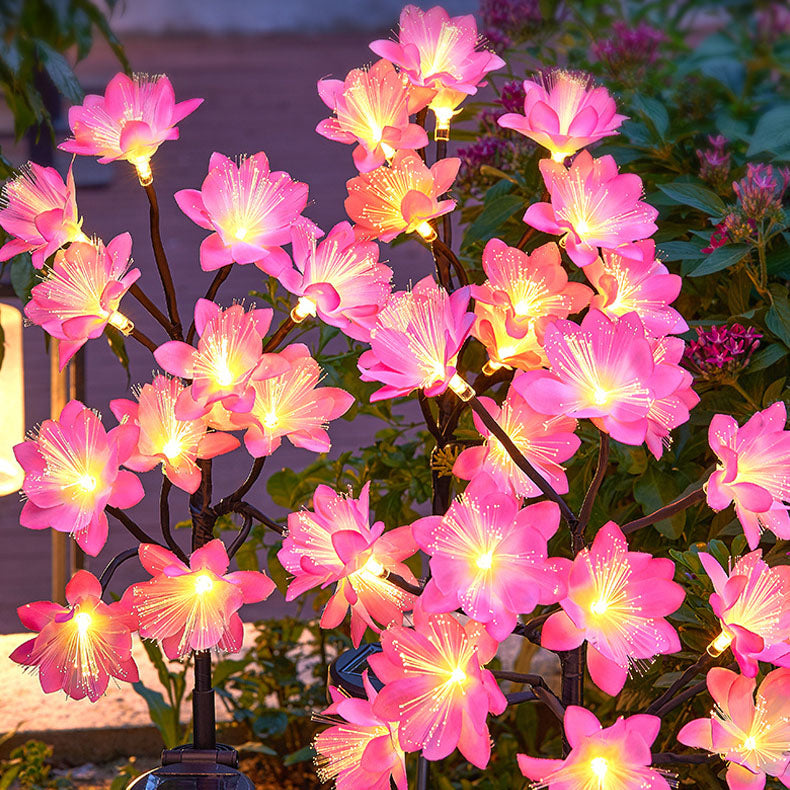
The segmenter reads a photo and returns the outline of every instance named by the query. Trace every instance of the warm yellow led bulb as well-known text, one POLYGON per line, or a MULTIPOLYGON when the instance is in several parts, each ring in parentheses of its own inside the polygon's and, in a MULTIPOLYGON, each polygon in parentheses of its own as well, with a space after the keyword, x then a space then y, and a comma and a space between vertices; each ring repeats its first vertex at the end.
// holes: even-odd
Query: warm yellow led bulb
POLYGON ((579 236, 583 236, 590 233, 590 227, 586 221, 582 219, 576 221, 574 225, 574 229, 579 236))
POLYGON ((86 612, 78 612, 74 617, 74 621, 77 627, 77 629, 80 635, 85 635, 89 629, 92 623, 92 616, 86 612))
POLYGON ((291 311, 290 315, 294 323, 302 323, 306 318, 316 316, 317 312, 317 304, 311 299, 302 295, 298 300, 296 305, 291 311))
POLYGON ((364 569, 365 570, 375 576, 382 577, 385 573, 385 569, 383 565, 374 558, 370 557, 365 564, 364 569))
POLYGON ((162 451, 168 460, 172 460, 178 457, 181 453, 183 448, 181 442, 176 438, 172 438, 163 446, 162 451))
POLYGON ((562 151, 552 151, 551 156, 552 160, 561 164, 568 156, 572 155, 568 152, 562 151))
POLYGON ((608 601, 602 598, 600 598, 592 603, 590 608, 593 613, 597 615, 603 614, 609 607, 608 601))
POLYGON ((754 751, 756 748, 756 738, 750 734, 744 741, 741 748, 745 751, 754 751))
POLYGON ((279 421, 278 414, 274 411, 269 411, 264 417, 261 421, 262 425, 267 428, 272 428, 276 427, 279 421))
POLYGON ((708 654, 714 657, 721 655, 730 645, 734 638, 723 630, 710 644, 707 648, 708 654))
POLYGON ((86 492, 91 492, 95 490, 97 486, 97 482, 95 478, 91 475, 86 473, 79 478, 77 482, 77 486, 82 490, 86 492))
POLYGON ((597 757, 590 761, 590 771, 601 783, 608 772, 608 761, 602 757, 597 757))
POLYGON ((153 183, 153 176, 150 164, 150 159, 147 157, 138 157, 129 161, 135 166, 139 181, 142 186, 147 186, 153 183))
POLYGON ((206 574, 201 574, 196 577, 194 586, 195 592, 199 595, 209 592, 213 587, 214 583, 210 576, 206 574))
POLYGON ((247 227, 243 226, 240 226, 235 229, 234 235, 237 240, 245 240, 249 232, 247 227))
POLYGON ((475 396, 475 391, 459 374, 454 373, 448 382, 448 387, 463 401, 468 401, 475 396))
POLYGON ((120 331, 125 335, 129 335, 135 327, 132 321, 121 313, 117 311, 113 311, 107 319, 109 324, 120 331))
POLYGON ((387 143, 383 142, 381 144, 382 151, 385 157, 388 161, 392 159, 396 153, 396 149, 387 143))
POLYGON ((414 229, 425 241, 430 242, 434 241, 438 235, 434 227, 427 221, 423 221, 414 229))

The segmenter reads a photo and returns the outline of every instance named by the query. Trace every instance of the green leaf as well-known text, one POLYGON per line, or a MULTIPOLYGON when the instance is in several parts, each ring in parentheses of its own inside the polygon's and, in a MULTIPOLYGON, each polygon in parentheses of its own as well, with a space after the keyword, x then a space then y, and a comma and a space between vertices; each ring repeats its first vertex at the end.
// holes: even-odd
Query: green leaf
POLYGON ((311 743, 294 752, 285 756, 283 760, 283 765, 288 766, 303 762, 311 761, 315 757, 316 753, 311 743))
POLYGON ((772 305, 767 314, 765 320, 766 327, 776 336, 786 344, 790 346, 790 304, 788 301, 788 293, 787 288, 779 284, 771 284, 770 289, 772 296, 772 305))
POLYGON ((524 199, 520 196, 507 194, 495 198, 486 204, 480 216, 469 226, 464 235, 461 246, 465 249, 479 241, 487 241, 495 236, 504 222, 524 207, 524 199))
POLYGON ((767 111, 758 121, 747 152, 748 157, 764 151, 778 151, 785 147, 790 146, 790 105, 783 105, 767 111))
POLYGON ((63 55, 41 40, 37 40, 35 45, 38 58, 52 81, 62 95, 72 104, 80 104, 84 97, 84 92, 71 67, 63 55))
POLYGON ((139 680, 132 684, 133 689, 144 699, 148 707, 151 720, 160 732, 166 748, 172 748, 180 744, 182 738, 178 712, 168 705, 161 693, 148 688, 139 680))
POLYGON ((277 756, 278 752, 262 743, 250 741, 234 747, 240 752, 249 752, 273 756, 277 756))
POLYGON ((652 97, 635 94, 633 98, 633 104, 640 113, 646 117, 657 133, 659 137, 663 140, 669 127, 669 116, 663 103, 652 97))
POLYGON ((125 344, 125 339, 123 334, 117 329, 108 324, 104 329, 104 333, 107 338, 110 347, 114 354, 125 370, 127 375, 127 386, 130 379, 129 359, 125 344))
POLYGON ((710 216, 721 217, 726 213, 726 207, 721 199, 711 190, 693 183, 676 182, 667 184, 658 184, 657 187, 665 194, 682 205, 690 206, 705 212, 710 216))
POLYGON ((698 259, 704 258, 706 254, 701 252, 701 247, 691 242, 683 241, 671 241, 658 243, 657 258, 668 261, 698 259))
POLYGON ((774 343, 757 352, 752 358, 748 368, 749 372, 754 372, 765 369, 770 367, 790 353, 788 348, 779 343, 774 343))
POLYGON ((31 290, 39 281, 39 275, 36 269, 33 267, 31 257, 27 252, 14 257, 10 263, 10 277, 12 286, 17 296, 21 301, 24 306, 31 299, 31 290))
POLYGON ((738 263, 749 251, 749 247, 744 244, 728 245, 715 249, 715 250, 707 255, 701 264, 687 274, 691 277, 699 277, 723 270, 738 263))

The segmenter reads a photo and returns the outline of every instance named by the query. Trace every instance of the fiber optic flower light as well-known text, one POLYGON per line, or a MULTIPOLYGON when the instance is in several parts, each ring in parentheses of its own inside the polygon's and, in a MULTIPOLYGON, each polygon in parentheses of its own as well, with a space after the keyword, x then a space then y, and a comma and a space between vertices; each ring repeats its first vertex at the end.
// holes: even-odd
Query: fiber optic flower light
POLYGON ((153 544, 142 544, 138 550, 142 566, 154 577, 150 581, 135 584, 124 593, 123 601, 130 603, 139 621, 140 637, 158 640, 167 658, 173 660, 183 658, 192 650, 199 651, 214 648, 228 652, 236 652, 242 647, 243 625, 237 611, 244 604, 265 600, 275 590, 275 583, 264 574, 256 571, 227 572, 229 561, 225 547, 219 539, 214 539, 192 553, 188 566, 168 550, 153 544))
POLYGON ((200 249, 200 266, 205 271, 212 271, 234 262, 243 265, 253 263, 268 275, 277 276, 290 265, 290 258, 282 248, 290 239, 292 225, 299 220, 308 200, 308 184, 295 181, 284 171, 271 171, 266 153, 260 152, 252 156, 239 158, 238 165, 222 154, 212 153, 209 164, 209 171, 200 190, 185 189, 175 193, 175 199, 182 211, 197 225, 213 232, 202 242, 200 249))
POLYGON ((82 104, 69 108, 69 123, 74 137, 60 144, 60 150, 82 155, 98 156, 101 164, 123 159, 133 164, 143 185, 150 184, 152 179, 150 160, 164 141, 178 139, 179 131, 176 125, 200 105, 204 99, 192 99, 176 103, 173 87, 165 75, 153 76, 136 74, 131 78, 119 72, 108 84, 104 96, 90 94, 86 96, 82 104))
POLYGON ((786 786, 790 786, 790 754, 787 747, 790 742, 790 669, 776 669, 768 673, 755 693, 756 681, 721 667, 714 667, 707 673, 707 687, 715 703, 710 717, 692 720, 681 729, 677 737, 681 743, 719 755, 728 762, 726 779, 729 790, 751 790, 765 787, 766 776, 776 777, 786 786))
POLYGON ((369 663, 378 678, 385 684, 374 704, 374 713, 385 720, 399 722, 399 743, 406 752, 420 751, 427 760, 440 760, 457 748, 474 765, 483 769, 489 761, 491 744, 486 719, 489 712, 498 715, 506 709, 506 701, 492 674, 480 666, 491 658, 481 640, 480 625, 470 620, 464 627, 450 614, 427 615, 418 606, 414 613, 414 628, 390 627, 381 636, 382 652, 369 657, 369 663))
POLYGON ((502 307, 494 307, 478 300, 474 307, 476 320, 472 332, 473 336, 485 346, 489 359, 483 366, 483 372, 490 375, 502 367, 524 370, 531 370, 544 367, 547 363, 542 343, 543 329, 551 319, 545 317, 529 323, 523 335, 516 337, 509 333, 512 326, 512 311, 502 307))
POLYGON ((394 572, 416 585, 416 579, 403 561, 418 551, 410 527, 396 528, 383 534, 384 522, 369 523, 369 483, 366 483, 357 499, 338 494, 327 486, 317 486, 313 496, 313 511, 302 510, 288 515, 288 533, 277 556, 285 570, 294 575, 286 594, 286 601, 292 600, 308 590, 337 583, 335 591, 326 606, 321 619, 321 628, 336 628, 351 608, 351 634, 354 645, 358 646, 367 626, 379 633, 380 625, 401 624, 403 612, 412 610, 416 596, 402 590, 386 580, 386 574, 394 572))
POLYGON ((517 614, 530 614, 538 604, 557 603, 566 593, 564 582, 548 560, 547 543, 559 527, 559 509, 555 502, 543 501, 520 510, 520 499, 509 493, 503 493, 494 480, 484 473, 476 476, 461 496, 454 501, 444 516, 428 516, 413 523, 412 528, 417 545, 430 556, 431 577, 419 599, 425 612, 451 612, 460 607, 470 617, 483 624, 491 637, 500 642, 509 636, 517 624, 517 614))
POLYGON ((37 529, 53 528, 57 531, 71 533, 78 545, 89 555, 96 556, 105 544, 108 532, 108 523, 104 509, 106 505, 126 509, 140 502, 144 494, 140 481, 133 473, 119 468, 120 464, 126 464, 134 448, 137 431, 133 426, 121 426, 106 432, 98 416, 78 401, 72 399, 63 409, 58 419, 44 421, 36 437, 14 446, 14 455, 26 473, 22 489, 27 498, 20 515, 21 526, 37 529))
POLYGON ((540 202, 530 205, 523 218, 526 223, 545 233, 561 235, 569 256, 576 265, 583 267, 593 263, 597 257, 597 247, 612 250, 629 259, 641 260, 641 252, 630 243, 650 236, 658 229, 654 222, 659 211, 639 199, 643 190, 641 178, 635 174, 619 174, 615 160, 609 155, 594 160, 587 151, 581 151, 568 170, 561 163, 546 159, 540 162, 539 166, 551 198, 551 203, 540 202))
POLYGON ((256 394, 254 404, 249 413, 230 414, 231 421, 236 428, 247 428, 244 440, 247 449, 254 458, 268 456, 280 446, 282 437, 287 436, 293 445, 315 452, 327 452, 332 446, 326 429, 331 421, 343 415, 353 405, 354 397, 344 390, 332 387, 317 388, 321 375, 321 369, 304 344, 292 344, 278 354, 288 365, 287 370, 277 376, 251 382, 256 394))
POLYGON ((563 611, 553 614, 543 626, 541 644, 551 650, 572 650, 588 640, 587 663, 592 681, 607 694, 616 695, 623 688, 631 663, 652 659, 657 655, 678 652, 681 648, 676 631, 664 618, 678 609, 685 595, 683 587, 673 581, 674 563, 667 559, 653 557, 647 553, 629 551, 625 536, 615 522, 608 522, 596 534, 591 548, 584 548, 573 561, 555 559, 555 563, 568 566, 568 596, 559 602, 563 611))
POLYGON ((358 361, 362 381, 379 381, 385 385, 371 395, 371 401, 406 395, 416 389, 423 389, 428 397, 437 395, 445 391, 456 374, 455 366, 458 354, 474 323, 474 314, 467 312, 470 291, 468 287, 463 287, 449 294, 429 276, 419 281, 411 291, 395 292, 379 314, 377 324, 371 331, 370 350, 363 352, 358 361))
POLYGON ((539 73, 534 80, 525 80, 523 84, 525 93, 524 113, 507 113, 499 117, 497 122, 501 127, 517 131, 549 150, 554 161, 561 162, 582 148, 607 136, 618 134, 617 129, 627 117, 616 113, 615 102, 604 87, 593 87, 591 75, 555 68, 539 73))
POLYGON ((348 144, 358 143, 353 153, 354 162, 359 172, 367 172, 380 166, 393 157, 397 150, 422 148, 428 144, 427 134, 421 126, 409 122, 409 116, 427 103, 428 98, 411 88, 405 75, 397 72, 388 60, 380 60, 367 69, 361 68, 351 70, 344 80, 325 79, 318 81, 318 92, 322 100, 334 113, 334 117, 321 121, 316 128, 317 132, 327 138, 348 144))
POLYGON ((140 275, 139 269, 130 267, 131 237, 127 232, 111 240, 106 247, 99 241, 94 244, 74 241, 66 250, 58 252, 52 267, 44 280, 31 289, 31 298, 24 310, 26 317, 58 340, 59 364, 61 370, 80 348, 89 340, 100 336, 108 324, 126 334, 131 332, 134 324, 118 310, 121 299, 140 275))
POLYGON ((186 387, 177 379, 160 374, 154 377, 152 383, 143 385, 137 395, 137 403, 127 399, 117 399, 110 402, 110 409, 122 425, 133 425, 140 429, 134 453, 123 462, 129 468, 139 472, 149 471, 161 463, 163 473, 176 486, 192 494, 200 486, 201 472, 196 463, 197 458, 211 458, 239 447, 239 440, 224 432, 208 432, 205 419, 179 420, 175 414, 176 406, 186 387))
POLYGON ((17 611, 23 626, 39 634, 14 650, 10 659, 24 666, 37 669, 43 692, 50 693, 62 690, 73 699, 87 698, 94 703, 107 689, 110 676, 132 684, 140 679, 132 653, 132 633, 136 628, 136 619, 121 602, 106 604, 101 601, 102 589, 97 578, 85 570, 78 570, 66 586, 65 595, 68 606, 48 601, 39 601, 19 607, 17 611))
POLYGON ((383 166, 353 178, 347 182, 348 196, 345 201, 345 209, 350 218, 357 224, 355 230, 362 239, 378 238, 388 243, 401 233, 416 232, 430 242, 436 237, 436 233, 429 221, 452 211, 457 203, 453 200, 437 200, 451 188, 460 167, 460 158, 446 158, 438 161, 429 169, 418 155, 410 151, 400 151, 395 154, 389 167, 383 166))
POLYGON ((762 558, 762 550, 756 550, 738 560, 728 574, 711 555, 700 551, 699 558, 716 591, 710 597, 710 604, 716 616, 720 619, 722 631, 709 647, 708 652, 717 656, 730 646, 742 673, 748 677, 755 677, 759 670, 758 661, 765 661, 784 666, 790 665, 790 566, 781 565, 769 567, 762 558))
POLYGON ((709 427, 709 442, 720 463, 706 484, 707 500, 710 507, 719 512, 734 501, 737 516, 742 526, 750 548, 756 548, 763 529, 768 529, 781 539, 790 539, 790 517, 786 503, 790 502, 790 431, 785 430, 786 420, 786 405, 780 401, 756 413, 740 428, 732 416, 719 414, 714 416, 709 427))
POLYGON ((23 252, 31 252, 34 267, 41 270, 46 259, 65 244, 78 240, 83 241, 88 240, 81 228, 82 221, 78 215, 72 169, 70 164, 65 184, 56 168, 45 167, 29 162, 16 176, 5 183, 0 194, 0 225, 12 238, 0 248, 0 261, 5 261, 23 252))
POLYGON ((661 719, 653 715, 639 714, 624 718, 620 716, 612 726, 603 729, 595 714, 579 706, 568 706, 564 718, 565 735, 572 750, 564 760, 535 758, 522 754, 518 754, 518 763, 523 776, 536 782, 534 786, 554 790, 670 790, 670 784, 660 771, 650 767, 652 760, 651 747, 661 728, 661 719))

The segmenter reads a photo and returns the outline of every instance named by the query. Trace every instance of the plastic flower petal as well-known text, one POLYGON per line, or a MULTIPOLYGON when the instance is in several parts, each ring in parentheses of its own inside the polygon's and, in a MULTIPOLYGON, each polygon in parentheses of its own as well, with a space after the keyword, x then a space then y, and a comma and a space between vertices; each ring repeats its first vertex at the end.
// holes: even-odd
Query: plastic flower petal
POLYGON ((197 458, 211 458, 239 447, 239 441, 229 434, 217 431, 208 432, 205 418, 181 420, 176 417, 176 408, 185 387, 178 379, 159 374, 154 377, 153 381, 142 386, 137 395, 137 402, 126 399, 117 399, 110 402, 111 411, 122 424, 135 425, 139 430, 137 442, 132 455, 124 462, 129 468, 140 472, 149 471, 161 463, 164 474, 174 485, 190 493, 194 493, 200 485, 201 472, 196 463, 197 458))
POLYGON ((551 198, 551 203, 539 202, 529 206, 523 220, 539 230, 552 234, 562 235, 567 252, 573 262, 582 267, 593 263, 597 257, 597 247, 614 250, 624 257, 641 260, 641 253, 630 243, 650 236, 658 229, 654 222, 659 211, 640 200, 643 189, 641 178, 635 174, 619 174, 615 160, 607 155, 595 160, 587 151, 581 151, 568 170, 560 163, 548 159, 540 161, 539 166, 551 198))
POLYGON ((683 744, 718 754, 728 762, 726 781, 730 790, 746 790, 765 787, 766 776, 776 777, 786 786, 790 786, 790 754, 787 747, 790 742, 790 669, 776 669, 768 673, 755 693, 756 679, 742 676, 722 667, 714 667, 707 673, 707 687, 715 703, 711 717, 691 720, 678 733, 678 740, 683 744))
POLYGON ((790 502, 790 431, 786 430, 786 405, 780 401, 756 413, 740 428, 732 416, 720 414, 714 415, 709 428, 709 442, 720 463, 706 484, 707 500, 710 507, 718 511, 734 502, 737 516, 742 526, 750 548, 755 548, 759 542, 762 531, 768 529, 781 539, 790 539, 790 517, 786 503, 790 502))
POLYGON ((277 276, 290 265, 290 258, 281 247, 290 241, 292 224, 300 220, 308 198, 308 184, 292 180, 288 173, 281 171, 271 172, 267 154, 260 152, 252 156, 239 158, 238 164, 222 154, 212 153, 209 164, 209 171, 200 190, 184 189, 175 194, 176 201, 183 212, 200 227, 213 231, 202 243, 200 249, 200 266, 205 271, 211 271, 235 262, 243 265, 253 263, 268 275, 277 276))
POLYGON ((709 652, 717 654, 731 647, 742 673, 749 677, 755 677, 759 669, 757 661, 765 661, 784 666, 790 665, 790 567, 782 565, 771 567, 762 559, 762 552, 758 549, 739 559, 728 574, 711 555, 700 551, 699 558, 716 591, 710 596, 710 604, 721 625, 722 631, 709 648, 709 652))
POLYGON ((214 539, 192 553, 188 566, 166 548, 153 544, 141 544, 138 555, 143 566, 153 577, 150 581, 136 584, 127 590, 123 600, 130 602, 139 621, 140 637, 157 639, 168 659, 181 659, 193 650, 200 651, 213 648, 234 653, 242 647, 243 626, 237 611, 243 604, 264 601, 275 588, 274 582, 261 572, 251 571, 227 572, 229 559, 222 541, 214 539))
POLYGON ((673 581, 674 563, 667 559, 653 557, 647 553, 629 551, 625 536, 615 522, 609 522, 597 532, 591 548, 584 548, 568 566, 568 596, 560 602, 562 609, 547 620, 542 631, 542 646, 552 650, 571 650, 588 641, 587 658, 590 675, 596 685, 610 695, 617 695, 625 684, 630 664, 679 651, 680 643, 675 629, 664 618, 678 609, 685 596, 684 588, 673 581))
POLYGON ((522 754, 518 754, 518 764, 524 776, 547 790, 670 790, 670 784, 660 771, 650 767, 652 759, 651 748, 661 726, 661 720, 655 716, 640 713, 626 718, 619 717, 611 727, 603 728, 595 715, 587 709, 576 706, 568 706, 564 718, 565 736, 572 750, 563 760, 535 758, 522 754))
POLYGON ((345 211, 356 224, 356 233, 363 238, 377 238, 388 243, 401 233, 417 232, 428 240, 435 238, 435 233, 429 221, 452 211, 456 204, 455 200, 439 200, 438 198, 448 191, 456 177, 460 163, 459 158, 444 158, 428 168, 417 153, 404 150, 395 153, 390 166, 382 166, 353 178, 347 182, 348 196, 345 201, 345 211))
POLYGON ((32 288, 30 300, 25 307, 25 315, 34 323, 41 326, 52 336, 59 339, 59 362, 61 370, 79 349, 89 340, 100 336, 108 324, 127 334, 134 328, 132 322, 119 311, 120 300, 141 274, 138 268, 130 268, 131 238, 127 232, 111 240, 106 247, 99 241, 92 243, 74 242, 65 250, 58 252, 52 267, 44 280, 32 288))
POLYGON ((20 516, 21 525, 37 530, 51 527, 57 531, 71 533, 79 546, 91 556, 96 556, 107 541, 108 523, 104 509, 106 505, 122 508, 132 507, 143 498, 143 487, 135 475, 118 467, 127 463, 136 439, 136 430, 131 426, 121 426, 106 432, 98 416, 78 401, 72 399, 63 409, 58 419, 44 421, 36 437, 14 446, 14 455, 26 473, 22 489, 27 498, 20 516))
POLYGON ((585 73, 556 68, 538 74, 535 80, 525 80, 523 84, 525 94, 523 115, 518 113, 507 113, 496 119, 499 126, 517 131, 549 150, 554 161, 560 162, 580 149, 607 136, 614 135, 626 116, 616 114, 616 104, 605 87, 593 87, 591 77, 585 73))
POLYGON ((429 276, 419 281, 412 290, 395 292, 380 312, 376 325, 371 331, 370 350, 363 352, 358 361, 362 381, 379 381, 385 385, 371 395, 371 401, 406 395, 416 389, 423 389, 428 397, 445 392, 456 371, 457 356, 474 323, 474 314, 467 312, 470 292, 469 287, 462 287, 449 294, 429 276))
POLYGON ((474 765, 484 769, 489 760, 491 744, 486 719, 488 713, 499 714, 505 710, 506 700, 490 672, 480 666, 491 657, 482 655, 480 625, 470 620, 464 627, 450 614, 427 615, 418 606, 414 613, 414 628, 390 627, 380 636, 383 652, 369 657, 369 663, 378 678, 385 684, 374 704, 374 713, 386 720, 399 722, 399 742, 406 752, 420 751, 427 760, 440 760, 457 748, 474 765))
POLYGON ((107 605, 101 601, 102 590, 98 579, 86 570, 78 570, 65 587, 67 606, 48 601, 39 601, 19 607, 17 611, 23 625, 38 634, 14 650, 10 657, 15 662, 37 670, 43 691, 49 693, 62 690, 73 699, 87 698, 94 702, 106 692, 110 676, 132 684, 140 679, 132 654, 132 632, 137 629, 135 619, 121 601, 107 605))

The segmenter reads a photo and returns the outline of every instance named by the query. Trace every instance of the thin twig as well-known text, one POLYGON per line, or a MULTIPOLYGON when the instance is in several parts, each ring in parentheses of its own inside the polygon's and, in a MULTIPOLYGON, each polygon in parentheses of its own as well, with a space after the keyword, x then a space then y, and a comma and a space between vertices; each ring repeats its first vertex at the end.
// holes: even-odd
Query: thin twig
POLYGON ((274 335, 269 340, 263 349, 263 353, 269 353, 275 351, 280 344, 291 330, 296 324, 289 315, 280 325, 274 335))
POLYGON ((158 345, 144 334, 136 326, 130 331, 129 335, 144 346, 153 353, 158 349, 158 345))
POLYGON ((705 674, 716 659, 705 653, 693 664, 687 668, 675 682, 659 697, 650 704, 644 713, 653 714, 672 698, 693 678, 700 673, 705 674))
POLYGON ((708 764, 717 762, 721 757, 717 754, 703 754, 697 753, 679 754, 667 752, 661 753, 653 753, 651 761, 651 765, 674 764, 708 764))
POLYGON ((516 245, 516 249, 523 250, 526 245, 529 241, 534 235, 536 231, 536 229, 530 226, 524 233, 516 245))
POLYGON ((423 587, 409 582, 398 574, 392 573, 387 574, 387 580, 391 582, 395 586, 406 592, 413 594, 417 596, 421 595, 423 591, 423 587))
POLYGON ((160 525, 163 537, 171 551, 185 564, 190 564, 186 555, 176 542, 171 531, 169 505, 169 494, 172 488, 172 484, 168 478, 163 476, 162 485, 160 496, 160 525))
POLYGON ((138 540, 142 543, 149 543, 159 545, 157 541, 152 538, 129 517, 128 515, 118 508, 108 505, 104 509, 117 520, 138 540))
POLYGON ((227 550, 228 557, 231 558, 234 556, 244 543, 249 535, 252 524, 252 515, 246 512, 243 516, 243 523, 239 532, 230 545, 227 550))
MULTIPOLYGON (((222 284, 229 275, 232 269, 232 263, 222 267, 218 270, 207 291, 204 298, 208 300, 213 300, 222 284)), ((193 320, 187 333, 186 340, 186 344, 192 344, 196 331, 196 326, 193 320)))
POLYGON ((130 287, 129 291, 155 320, 164 328, 169 336, 172 331, 172 325, 167 317, 153 302, 144 292, 137 282, 130 287))
POLYGON ((598 460, 595 474, 586 494, 579 516, 579 521, 576 527, 577 532, 582 536, 586 527, 589 522, 595 501, 606 473, 609 455, 609 435, 601 431, 598 460))
POLYGON ((703 500, 706 496, 704 490, 701 488, 694 490, 686 496, 672 502, 653 512, 641 518, 627 523, 623 526, 622 530, 624 534, 629 534, 638 530, 644 527, 649 526, 684 510, 703 500))
POLYGON ((100 586, 101 584, 102 594, 105 592, 110 580, 119 566, 133 557, 138 556, 140 547, 127 549, 115 556, 107 565, 99 578, 100 586))
POLYGON ((492 675, 499 680, 507 680, 516 683, 529 685, 534 693, 535 697, 548 707, 551 712, 556 716, 559 721, 563 721, 565 711, 565 707, 557 696, 548 686, 545 680, 542 676, 535 674, 525 674, 508 671, 492 671, 492 675))
POLYGON ((233 507, 232 512, 250 516, 281 535, 285 534, 286 528, 271 519, 255 507, 245 502, 238 502, 233 507))

